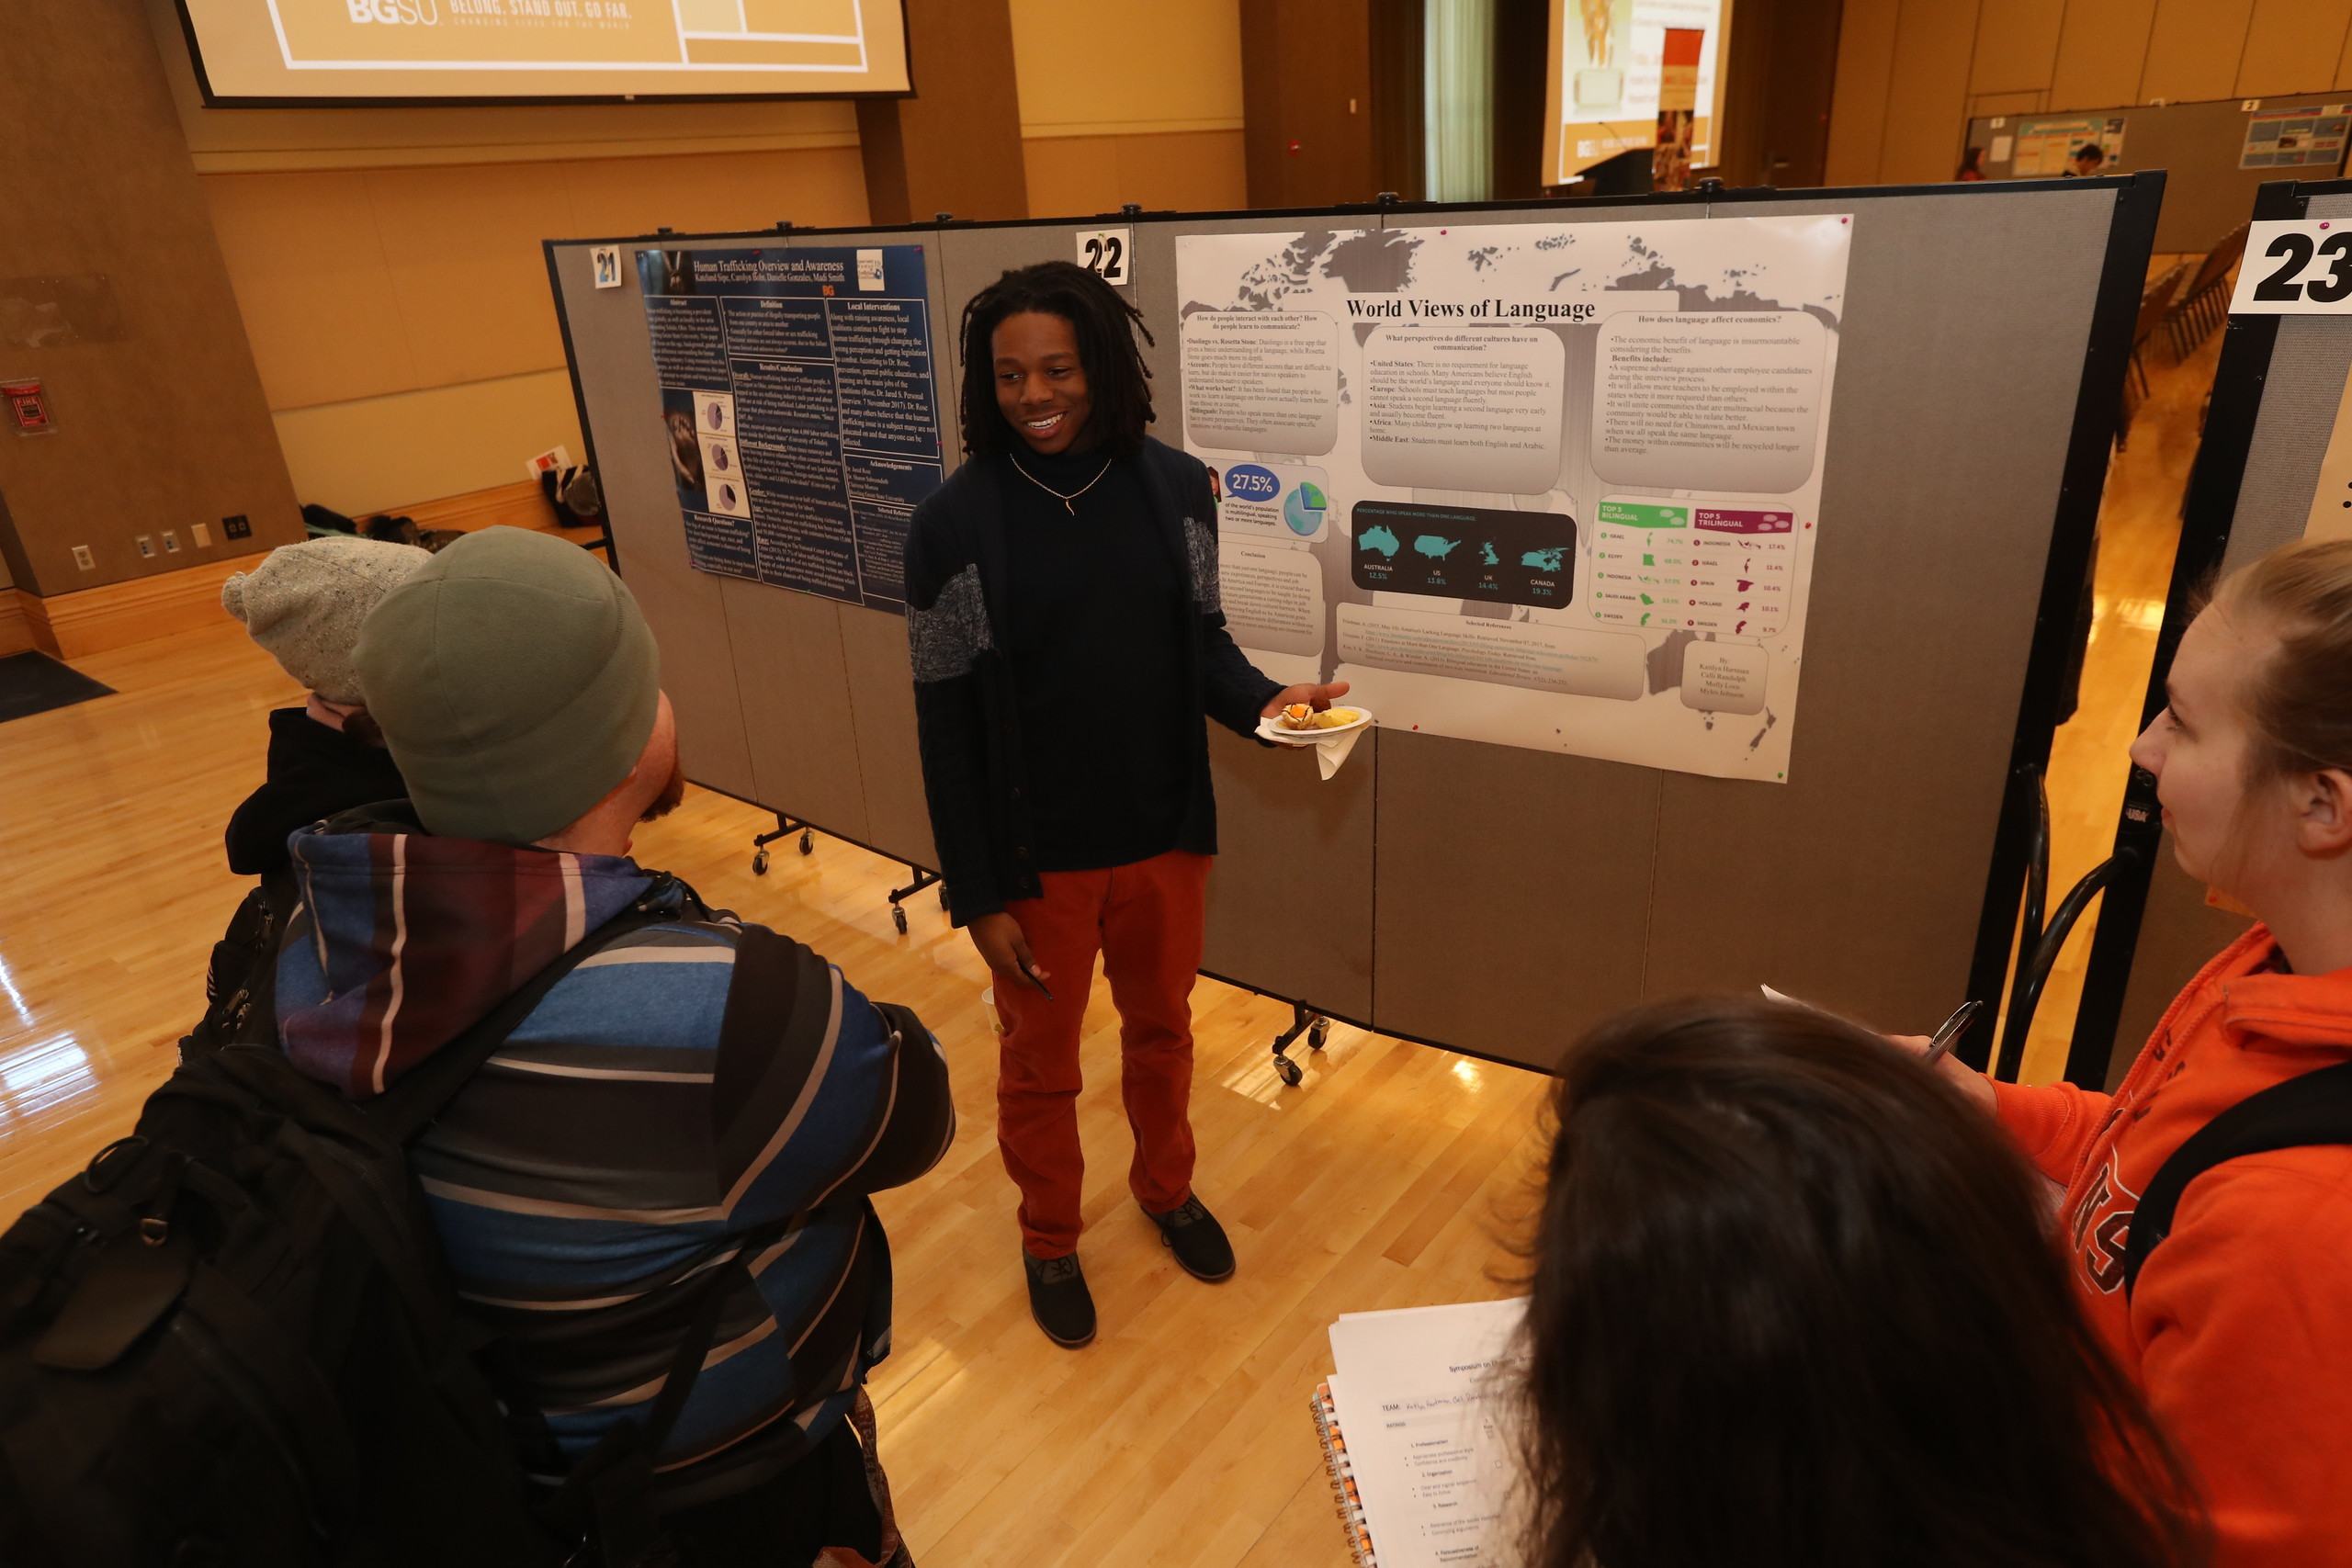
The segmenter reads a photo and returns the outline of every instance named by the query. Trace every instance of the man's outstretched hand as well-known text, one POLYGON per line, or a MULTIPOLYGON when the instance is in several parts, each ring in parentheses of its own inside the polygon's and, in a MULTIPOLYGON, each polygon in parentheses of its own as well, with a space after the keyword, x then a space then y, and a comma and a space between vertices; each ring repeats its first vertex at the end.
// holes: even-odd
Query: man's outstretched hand
POLYGON ((1287 686, 1271 699, 1261 710, 1261 716, 1272 716, 1293 704, 1305 703, 1318 711, 1327 710, 1339 699, 1346 695, 1350 689, 1350 682, 1338 682, 1325 684, 1302 683, 1287 686))

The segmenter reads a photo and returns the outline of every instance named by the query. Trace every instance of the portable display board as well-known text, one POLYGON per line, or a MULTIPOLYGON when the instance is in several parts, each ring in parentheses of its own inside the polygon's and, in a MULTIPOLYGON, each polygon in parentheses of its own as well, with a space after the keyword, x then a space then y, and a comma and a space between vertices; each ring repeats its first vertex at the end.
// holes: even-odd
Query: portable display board
MULTIPOLYGON (((2343 503, 2323 486, 2352 482, 2328 472, 2332 437, 2352 367, 2352 320, 2333 316, 2266 313, 2233 315, 2217 369, 2201 446, 2183 508, 2182 534, 2141 720, 2143 728, 2162 707, 2169 663, 2208 581, 2311 533, 2313 518, 2343 503)), ((2066 1077, 2088 1087, 2111 1086, 2130 1066, 2173 998, 2205 963, 2247 928, 2247 917, 2179 869, 2161 819, 2153 778, 2132 768, 2113 847, 2125 870, 2107 888, 2089 956, 2066 1077)), ((2251 213, 2256 226, 2299 220, 2352 228, 2352 180, 2266 185, 2251 213)), ((2250 253, 2247 270, 2263 265, 2250 253)))
POLYGON ((2100 174, 2161 169, 2167 173, 2166 195, 2153 246, 2157 253, 2187 254, 2205 252, 2243 221, 2262 184, 2287 177, 2331 175, 2343 168, 2347 129, 2352 130, 2352 91, 2328 90, 2294 96, 1975 117, 1966 123, 1962 159, 1973 156, 1986 180, 2050 178, 2067 174, 2075 152, 2095 142, 2105 155, 2100 174))
MULTIPOLYGON (((1212 732, 1221 834, 1204 968, 1213 975, 1386 1032, 1544 1067, 1576 1032, 1638 998, 1764 983, 1893 1028, 1928 1027, 1963 996, 1997 997, 2030 829, 2026 777, 2046 759, 2070 605, 2080 586, 2162 175, 2085 182, 1651 198, 1633 202, 1121 218, 1161 437, 1216 470, 1223 605, 1238 641, 1276 678, 1351 677, 1382 722, 1328 783, 1306 757, 1212 732)), ((592 258, 607 238, 549 243, 548 263, 622 568, 661 637, 690 777, 917 865, 930 865, 903 622, 892 606, 695 568, 642 286, 598 290, 592 258)), ((674 236, 622 244, 706 256, 901 246, 921 254, 941 445, 955 460, 963 305, 1011 266, 1075 258, 1101 220, 927 227, 888 233, 674 236)), ((814 497, 779 532, 835 513, 814 497)))

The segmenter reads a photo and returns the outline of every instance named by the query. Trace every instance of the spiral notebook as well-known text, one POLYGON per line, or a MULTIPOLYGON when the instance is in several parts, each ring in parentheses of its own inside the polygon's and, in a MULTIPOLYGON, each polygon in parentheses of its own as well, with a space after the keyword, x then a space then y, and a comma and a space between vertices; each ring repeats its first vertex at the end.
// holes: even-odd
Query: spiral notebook
POLYGON ((1525 1301, 1510 1300, 1343 1314, 1330 1328, 1335 1370, 1315 1393, 1315 1415, 1340 1519, 1357 1563, 1392 1568, 1503 1568, 1513 1532, 1503 1514, 1517 1475, 1514 1449, 1503 1429, 1525 1301))
POLYGON ((1329 1382, 1317 1385, 1311 1401, 1315 1423, 1329 1473, 1336 1509, 1357 1568, 1378 1568, 1355 1477, 1329 1382))

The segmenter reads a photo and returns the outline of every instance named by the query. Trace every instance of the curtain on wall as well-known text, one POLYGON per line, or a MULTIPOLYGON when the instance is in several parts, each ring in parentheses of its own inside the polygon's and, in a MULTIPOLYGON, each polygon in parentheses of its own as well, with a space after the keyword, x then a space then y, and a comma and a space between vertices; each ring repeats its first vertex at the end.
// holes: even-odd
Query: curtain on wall
POLYGON ((1487 200, 1492 194, 1495 0, 1428 0, 1425 10, 1424 107, 1426 175, 1429 198, 1445 201, 1487 200))

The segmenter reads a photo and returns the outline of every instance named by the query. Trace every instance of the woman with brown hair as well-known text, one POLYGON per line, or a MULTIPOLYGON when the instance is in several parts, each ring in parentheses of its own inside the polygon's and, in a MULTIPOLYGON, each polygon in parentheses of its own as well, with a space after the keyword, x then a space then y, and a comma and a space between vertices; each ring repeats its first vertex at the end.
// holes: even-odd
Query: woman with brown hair
POLYGON ((1604 1024, 1564 1058, 1542 1220, 1534 1241, 1524 1404, 1531 1507, 1523 1561, 1532 1568, 2173 1568, 2202 1561, 2184 1480, 2149 1417, 2080 1314, 2044 1227, 2042 1184, 1959 1092, 1876 1034, 1815 1010, 1757 999, 1652 1006, 1604 1024))

